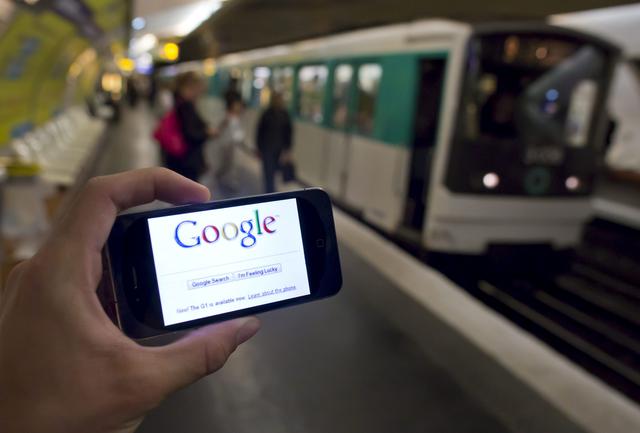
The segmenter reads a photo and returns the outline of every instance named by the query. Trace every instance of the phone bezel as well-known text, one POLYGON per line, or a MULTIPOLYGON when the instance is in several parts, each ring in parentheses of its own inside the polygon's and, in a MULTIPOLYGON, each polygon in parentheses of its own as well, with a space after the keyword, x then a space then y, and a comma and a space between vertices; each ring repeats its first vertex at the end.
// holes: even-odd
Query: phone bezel
POLYGON ((271 194, 175 207, 118 216, 108 243, 108 250, 117 305, 119 324, 125 333, 134 338, 141 338, 193 328, 213 323, 307 302, 333 295, 341 288, 341 276, 337 243, 331 205, 328 195, 322 189, 312 188, 304 190, 271 194), (166 326, 163 319, 147 221, 150 218, 282 200, 296 198, 311 294, 303 296, 166 326))

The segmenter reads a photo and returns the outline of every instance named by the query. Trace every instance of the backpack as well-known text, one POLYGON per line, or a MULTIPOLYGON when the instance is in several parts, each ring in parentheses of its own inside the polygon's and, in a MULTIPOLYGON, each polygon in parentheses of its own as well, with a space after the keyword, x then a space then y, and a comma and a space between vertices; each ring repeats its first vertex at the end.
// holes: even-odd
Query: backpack
POLYGON ((183 157, 187 152, 188 146, 183 136, 175 108, 163 116, 160 121, 153 134, 153 137, 157 140, 161 147, 169 156, 179 158, 183 157))

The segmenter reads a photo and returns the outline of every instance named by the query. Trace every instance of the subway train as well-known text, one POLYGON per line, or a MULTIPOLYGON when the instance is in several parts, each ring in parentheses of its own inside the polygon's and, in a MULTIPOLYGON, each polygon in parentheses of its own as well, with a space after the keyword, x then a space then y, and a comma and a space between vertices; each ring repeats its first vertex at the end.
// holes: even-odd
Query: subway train
POLYGON ((516 247, 542 244, 560 250, 574 245, 591 212, 590 197, 599 165, 608 122, 605 105, 619 49, 604 40, 578 31, 542 24, 506 24, 474 25, 444 20, 427 20, 357 31, 284 45, 224 55, 217 60, 209 91, 217 99, 234 87, 247 102, 246 125, 248 136, 252 138, 259 114, 274 91, 282 95, 295 121, 294 150, 298 178, 304 183, 324 187, 339 204, 386 234, 431 252, 481 256, 494 246, 516 247))
MULTIPOLYGON (((634 4, 593 11, 585 11, 552 16, 549 21, 555 25, 571 28, 595 34, 611 41, 621 48, 622 54, 615 71, 608 103, 609 114, 615 123, 615 128, 612 132, 610 145, 606 157, 607 167, 613 170, 640 173, 640 153, 637 149, 640 145, 640 125, 637 121, 640 115, 640 29, 637 25, 640 21, 640 4, 634 4)), ((640 229, 640 221, 636 218, 623 217, 624 223, 640 229)), ((611 214, 611 209, 603 209, 607 214, 611 214)))

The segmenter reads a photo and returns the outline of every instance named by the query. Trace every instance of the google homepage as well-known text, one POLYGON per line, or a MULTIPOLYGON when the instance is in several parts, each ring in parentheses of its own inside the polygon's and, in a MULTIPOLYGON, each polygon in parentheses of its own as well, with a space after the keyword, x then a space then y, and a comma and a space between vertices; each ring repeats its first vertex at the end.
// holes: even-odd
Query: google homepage
POLYGON ((302 296, 310 294, 296 199, 278 201, 152 218, 148 222, 162 311, 165 326, 302 296))

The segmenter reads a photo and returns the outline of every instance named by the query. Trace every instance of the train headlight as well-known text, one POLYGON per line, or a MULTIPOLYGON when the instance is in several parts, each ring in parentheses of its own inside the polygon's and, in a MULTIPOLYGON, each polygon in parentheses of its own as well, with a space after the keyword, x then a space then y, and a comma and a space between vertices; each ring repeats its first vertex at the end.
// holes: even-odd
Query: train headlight
POLYGON ((483 185, 488 189, 494 189, 498 186, 500 182, 500 178, 496 173, 490 172, 491 173, 486 173, 483 177, 483 185))
POLYGON ((573 191, 577 190, 580 188, 581 184, 580 180, 578 177, 574 176, 569 176, 565 181, 565 185, 568 190, 573 191))

